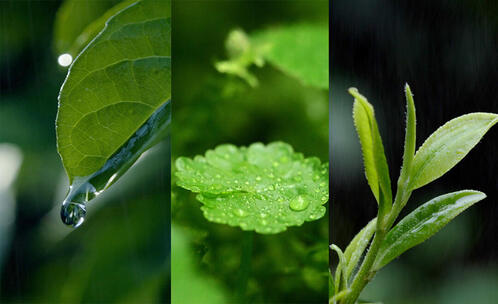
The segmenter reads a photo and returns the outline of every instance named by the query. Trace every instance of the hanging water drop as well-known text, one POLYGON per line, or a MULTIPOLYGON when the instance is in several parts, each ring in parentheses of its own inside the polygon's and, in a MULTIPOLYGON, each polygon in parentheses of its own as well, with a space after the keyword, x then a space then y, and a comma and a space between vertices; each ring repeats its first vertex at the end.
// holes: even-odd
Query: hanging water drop
POLYGON ((84 222, 86 214, 86 206, 84 203, 70 202, 65 202, 61 208, 61 218, 64 223, 75 228, 79 226, 84 222))
POLYGON ((298 195, 296 198, 292 199, 289 205, 290 208, 294 211, 302 211, 306 209, 307 208, 309 204, 309 200, 305 199, 302 195, 298 195))

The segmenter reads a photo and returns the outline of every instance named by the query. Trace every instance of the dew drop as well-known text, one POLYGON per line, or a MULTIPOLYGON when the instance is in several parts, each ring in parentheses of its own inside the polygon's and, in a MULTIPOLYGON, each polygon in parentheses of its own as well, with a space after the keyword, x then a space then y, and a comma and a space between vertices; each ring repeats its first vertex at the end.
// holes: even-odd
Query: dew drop
POLYGON ((243 210, 239 208, 235 210, 234 213, 236 216, 243 217, 247 216, 246 212, 243 210))
POLYGON ((63 204, 61 208, 61 218, 64 223, 75 228, 79 226, 84 222, 86 214, 86 207, 84 203, 69 202, 63 204))
POLYGON ((309 201, 304 198, 304 197, 300 195, 290 201, 289 207, 294 211, 301 211, 305 210, 308 206, 309 205, 309 201))
POLYGON ((60 66, 66 67, 70 65, 72 63, 73 59, 71 55, 67 53, 63 54, 61 54, 58 58, 58 62, 60 66))

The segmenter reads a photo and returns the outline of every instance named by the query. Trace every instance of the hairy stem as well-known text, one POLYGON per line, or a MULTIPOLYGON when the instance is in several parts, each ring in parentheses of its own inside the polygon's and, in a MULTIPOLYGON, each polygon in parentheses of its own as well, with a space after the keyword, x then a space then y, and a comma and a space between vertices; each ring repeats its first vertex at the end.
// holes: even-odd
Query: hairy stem
POLYGON ((361 292, 368 282, 372 279, 375 274, 371 269, 381 245, 383 240, 385 236, 385 232, 377 231, 373 239, 369 249, 355 278, 350 288, 352 290, 348 295, 344 301, 344 304, 354 304, 358 298, 361 292))
POLYGON ((383 241, 387 233, 391 228, 399 214, 407 202, 412 192, 407 185, 409 181, 402 178, 400 178, 396 195, 392 209, 381 223, 378 223, 374 237, 368 251, 350 288, 351 291, 343 302, 346 304, 354 304, 357 300, 361 292, 371 279, 373 278, 377 271, 376 269, 372 269, 379 250, 383 241))

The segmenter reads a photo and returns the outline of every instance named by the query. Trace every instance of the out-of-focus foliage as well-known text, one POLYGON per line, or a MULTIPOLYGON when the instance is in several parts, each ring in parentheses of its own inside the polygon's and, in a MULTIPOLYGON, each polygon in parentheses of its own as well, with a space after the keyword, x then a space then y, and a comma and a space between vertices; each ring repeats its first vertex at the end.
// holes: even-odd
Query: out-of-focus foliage
MULTIPOLYGON (((221 144, 229 143, 239 146, 247 146, 255 142, 285 141, 306 156, 317 156, 323 164, 328 161, 328 95, 326 90, 304 85, 301 81, 280 71, 270 64, 252 71, 260 84, 254 88, 248 86, 245 80, 218 72, 214 64, 226 57, 225 41, 231 29, 240 28, 248 33, 288 24, 311 22, 322 22, 326 25, 328 18, 328 1, 244 2, 209 1, 204 2, 179 1, 173 4, 175 20, 172 37, 175 50, 173 60, 174 79, 173 83, 174 99, 172 130, 173 160, 180 156, 193 157, 221 144)), ((301 227, 290 227, 284 232, 273 235, 254 234, 251 271, 246 290, 248 303, 324 303, 328 297, 328 222, 323 218, 317 221, 304 223, 301 227)), ((226 291, 230 302, 235 302, 239 282, 244 233, 240 228, 210 222, 205 219, 194 194, 174 185, 173 189, 172 218, 175 224, 189 230, 193 243, 194 260, 198 265, 199 275, 217 279, 226 291)))
POLYGON ((54 46, 57 54, 68 53, 75 57, 79 52, 90 40, 94 38, 103 27, 108 18, 115 14, 124 3, 129 1, 113 0, 90 1, 80 0, 65 0, 57 12, 54 27, 54 46))
POLYGON ((171 262, 171 277, 174 277, 172 284, 171 303, 194 303, 217 304, 227 303, 226 296, 216 279, 210 278, 200 274, 196 268, 196 264, 193 251, 190 247, 190 243, 187 231, 182 228, 178 228, 173 225, 171 231, 172 236, 171 240, 174 251, 171 262))
POLYGON ((252 64, 262 68, 266 60, 285 73, 300 80, 303 84, 325 89, 329 88, 328 33, 328 24, 292 24, 284 26, 278 26, 256 32, 248 36, 241 30, 233 30, 229 35, 225 43, 229 57, 229 61, 221 61, 216 64, 217 69, 221 72, 238 76, 244 79, 252 86, 256 86, 258 82, 257 77, 248 71, 252 64))

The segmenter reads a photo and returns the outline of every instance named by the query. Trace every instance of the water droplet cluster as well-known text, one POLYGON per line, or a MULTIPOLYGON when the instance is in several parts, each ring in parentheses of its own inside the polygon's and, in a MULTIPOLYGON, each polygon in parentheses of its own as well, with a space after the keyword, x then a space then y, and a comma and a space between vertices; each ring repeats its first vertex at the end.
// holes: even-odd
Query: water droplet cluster
POLYGON ((234 226, 238 226, 244 230, 254 230, 260 233, 277 233, 283 231, 289 226, 297 226, 302 224, 306 221, 312 221, 321 218, 325 213, 324 205, 328 200, 328 164, 320 164, 319 158, 306 158, 300 153, 294 152, 291 146, 280 142, 265 145, 258 143, 245 147, 238 148, 232 145, 222 145, 213 150, 209 150, 204 156, 197 156, 192 159, 188 158, 179 158, 176 163, 178 180, 177 184, 183 188, 199 193, 196 198, 203 203, 202 209, 205 217, 210 221, 234 226))

